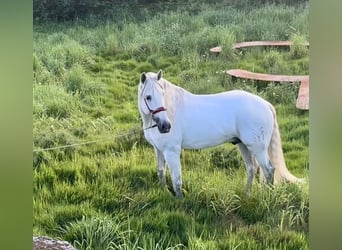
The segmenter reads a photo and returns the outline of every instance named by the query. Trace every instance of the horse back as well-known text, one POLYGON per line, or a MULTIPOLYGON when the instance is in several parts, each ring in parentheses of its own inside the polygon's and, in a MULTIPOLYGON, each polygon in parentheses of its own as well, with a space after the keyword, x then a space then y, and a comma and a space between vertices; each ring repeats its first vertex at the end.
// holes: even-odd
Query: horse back
MULTIPOLYGON (((244 91, 235 90, 211 95, 196 95, 188 94, 185 98, 181 106, 176 109, 180 111, 178 120, 182 129, 183 143, 185 148, 199 148, 215 146, 230 141, 236 141, 236 139, 255 137, 259 133, 265 133, 263 131, 272 131, 273 125, 273 115, 270 108, 270 103, 258 96, 244 91)), ((266 137, 270 137, 269 133, 267 132, 266 137)))

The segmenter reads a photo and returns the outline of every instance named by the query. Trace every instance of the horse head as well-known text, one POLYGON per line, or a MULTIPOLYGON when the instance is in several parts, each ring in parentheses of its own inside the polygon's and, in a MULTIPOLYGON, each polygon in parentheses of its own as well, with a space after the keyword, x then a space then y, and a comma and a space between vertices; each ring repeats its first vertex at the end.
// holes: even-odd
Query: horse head
POLYGON ((139 86, 139 107, 141 114, 145 115, 146 117, 151 116, 152 120, 155 122, 158 129, 160 133, 168 133, 171 128, 171 124, 167 114, 167 110, 165 106, 165 91, 163 86, 160 81, 162 77, 162 71, 160 70, 157 74, 150 72, 146 73, 144 72, 141 74, 139 86))

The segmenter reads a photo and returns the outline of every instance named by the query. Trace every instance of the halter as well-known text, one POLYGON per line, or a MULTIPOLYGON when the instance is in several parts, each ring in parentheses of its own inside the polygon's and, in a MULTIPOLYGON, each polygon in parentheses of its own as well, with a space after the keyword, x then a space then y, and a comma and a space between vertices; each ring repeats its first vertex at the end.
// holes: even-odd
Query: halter
MULTIPOLYGON (((154 115, 158 113, 163 111, 167 111, 167 109, 166 108, 161 106, 162 107, 159 107, 154 110, 150 108, 147 102, 146 98, 144 98, 144 101, 151 115, 154 115)), ((144 87, 141 92, 142 93, 141 95, 143 94, 146 86, 146 84, 145 82, 144 87)))
MULTIPOLYGON (((163 111, 167 111, 167 109, 166 108, 161 106, 161 107, 156 108, 155 110, 151 109, 145 97, 144 100, 145 104, 149 111, 152 116, 158 113, 163 111)), ((159 125, 155 124, 153 125, 152 125, 148 127, 143 129, 144 130, 146 130, 157 127, 159 125)), ((146 83, 145 83, 143 88, 141 92, 141 96, 142 96, 146 87, 146 83)))
MULTIPOLYGON (((146 98, 144 98, 145 103, 152 116, 155 114, 160 112, 168 110, 164 107, 158 107, 157 109, 153 110, 150 108, 146 100, 146 98)), ((159 125, 155 124, 150 126, 146 128, 143 129, 145 130, 157 127, 159 125)))
POLYGON ((168 110, 164 107, 158 107, 158 108, 154 110, 150 108, 146 100, 146 98, 144 98, 144 101, 147 107, 150 112, 151 115, 153 115, 163 111, 167 111, 168 110))

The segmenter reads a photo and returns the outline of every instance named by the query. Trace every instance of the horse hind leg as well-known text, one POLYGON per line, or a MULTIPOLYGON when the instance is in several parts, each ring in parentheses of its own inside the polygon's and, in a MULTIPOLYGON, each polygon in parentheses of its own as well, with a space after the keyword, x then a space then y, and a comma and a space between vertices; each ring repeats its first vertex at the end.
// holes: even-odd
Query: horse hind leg
POLYGON ((247 177, 246 192, 249 193, 250 193, 252 187, 253 179, 257 171, 257 167, 255 163, 254 165, 254 160, 251 153, 248 149, 243 143, 239 143, 238 145, 242 156, 244 160, 246 167, 247 173, 247 177))
POLYGON ((275 170, 269 158, 267 150, 264 150, 257 153, 255 153, 255 157, 258 163, 261 167, 263 171, 263 174, 266 180, 266 183, 269 184, 273 185, 274 176, 274 172, 275 170))

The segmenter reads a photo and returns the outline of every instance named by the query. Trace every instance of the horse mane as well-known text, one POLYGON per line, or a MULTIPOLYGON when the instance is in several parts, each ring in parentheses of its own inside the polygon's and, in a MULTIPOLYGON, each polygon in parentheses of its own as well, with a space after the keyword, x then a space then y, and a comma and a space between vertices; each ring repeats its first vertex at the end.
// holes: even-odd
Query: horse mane
POLYGON ((174 120, 174 118, 177 106, 175 103, 179 104, 183 104, 184 96, 187 91, 180 87, 173 84, 167 80, 163 78, 162 77, 159 81, 162 85, 165 92, 165 104, 168 111, 168 115, 172 123, 174 120))

